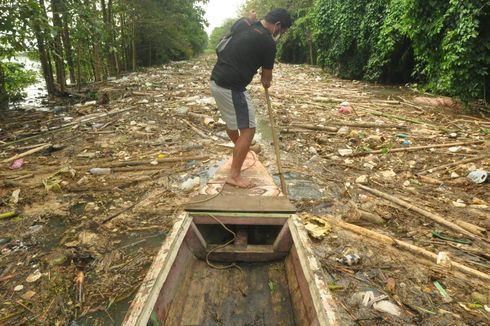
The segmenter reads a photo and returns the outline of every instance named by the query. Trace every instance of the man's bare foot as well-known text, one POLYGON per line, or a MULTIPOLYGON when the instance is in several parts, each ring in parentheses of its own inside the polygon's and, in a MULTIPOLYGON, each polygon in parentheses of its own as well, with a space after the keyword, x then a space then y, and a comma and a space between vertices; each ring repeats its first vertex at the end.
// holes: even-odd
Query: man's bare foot
POLYGON ((231 177, 231 176, 227 178, 225 182, 228 184, 241 188, 250 188, 254 186, 252 182, 249 180, 240 176, 236 177, 231 177))

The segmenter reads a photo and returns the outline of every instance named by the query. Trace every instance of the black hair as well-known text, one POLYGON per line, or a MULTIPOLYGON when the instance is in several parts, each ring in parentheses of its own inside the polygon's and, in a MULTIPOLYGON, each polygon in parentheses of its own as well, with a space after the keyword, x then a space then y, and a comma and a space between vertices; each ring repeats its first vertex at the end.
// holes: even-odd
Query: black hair
POLYGON ((290 28, 293 22, 292 18, 290 14, 286 9, 282 8, 275 8, 268 12, 265 17, 264 17, 267 22, 272 23, 274 24, 278 22, 281 23, 282 28, 290 28))

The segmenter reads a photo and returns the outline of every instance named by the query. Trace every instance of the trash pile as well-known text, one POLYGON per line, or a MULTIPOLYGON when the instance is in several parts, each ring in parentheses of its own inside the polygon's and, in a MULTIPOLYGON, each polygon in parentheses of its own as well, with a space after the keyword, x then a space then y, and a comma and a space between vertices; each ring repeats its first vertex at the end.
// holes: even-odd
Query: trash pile
MULTIPOLYGON (((321 261, 331 290, 349 321, 361 324, 411 324, 434 325, 463 324, 486 324, 490 322, 490 212, 490 118, 481 115, 469 115, 462 105, 451 99, 423 96, 405 87, 388 87, 376 86, 357 81, 337 80, 313 67, 280 65, 271 93, 281 136, 281 147, 285 155, 283 170, 309 175, 321 189, 322 198, 297 200, 296 205, 301 211, 306 228, 315 243, 315 250, 321 261)), ((255 98, 261 97, 260 84, 253 87, 255 98)), ((294 191, 295 185, 291 183, 289 191, 294 191)))
MULTIPOLYGON (((403 87, 385 87, 333 78, 315 67, 279 64, 275 70, 273 86, 270 90, 289 191, 315 242, 315 250, 322 261, 331 291, 353 323, 420 324, 489 323, 489 282, 483 278, 489 273, 490 184, 490 118, 465 114, 463 108, 452 100, 421 95, 403 87), (471 269, 472 277, 461 266, 471 269)), ((215 58, 204 56, 191 61, 177 62, 112 79, 98 86, 96 100, 88 98, 73 105, 54 106, 50 111, 7 111, 2 117, 0 136, 0 229, 0 324, 43 322, 49 324, 117 324, 122 321, 130 300, 139 286, 178 210, 210 177, 215 165, 231 154, 231 146, 209 89, 209 76, 215 58)), ((267 119, 265 97, 258 78, 250 88, 258 114, 258 134, 253 148, 273 174, 277 174, 267 119)))

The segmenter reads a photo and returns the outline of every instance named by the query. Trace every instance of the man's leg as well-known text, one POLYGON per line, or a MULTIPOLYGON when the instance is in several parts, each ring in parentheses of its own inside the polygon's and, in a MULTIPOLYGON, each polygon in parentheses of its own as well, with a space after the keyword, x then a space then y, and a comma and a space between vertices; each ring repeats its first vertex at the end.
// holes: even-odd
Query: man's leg
POLYGON ((235 145, 237 141, 238 140, 239 134, 238 130, 233 130, 226 128, 226 132, 230 139, 235 145))
POLYGON ((235 145, 230 173, 230 176, 226 179, 226 183, 227 183, 243 188, 247 188, 252 186, 251 182, 240 175, 243 164, 248 152, 255 133, 255 128, 243 128, 245 129, 240 129, 240 133, 235 145))

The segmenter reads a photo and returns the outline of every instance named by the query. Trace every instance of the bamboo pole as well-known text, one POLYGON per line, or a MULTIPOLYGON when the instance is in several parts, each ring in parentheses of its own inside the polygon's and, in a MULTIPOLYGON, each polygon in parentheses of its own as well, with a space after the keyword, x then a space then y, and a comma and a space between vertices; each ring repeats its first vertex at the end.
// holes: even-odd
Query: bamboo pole
POLYGON ((264 88, 266 97, 269 117, 272 132, 274 148, 275 152, 278 169, 281 185, 281 189, 285 196, 288 197, 288 192, 287 187, 283 173, 282 166, 280 158, 279 143, 278 137, 276 131, 274 120, 270 96, 267 88, 264 88))
POLYGON ((52 145, 50 144, 44 144, 42 145, 37 147, 29 150, 25 152, 18 154, 14 155, 14 156, 9 158, 2 161, 0 162, 5 163, 11 162, 13 161, 26 156, 42 151, 50 147, 52 145))
MULTIPOLYGON (((437 144, 422 146, 406 147, 390 149, 389 148, 388 153, 401 152, 416 151, 424 149, 437 148, 444 148, 456 146, 461 146, 479 144, 485 143, 485 140, 477 140, 479 141, 461 142, 452 143, 444 144, 437 144)), ((348 154, 350 155, 344 155, 345 157, 349 157, 362 156, 372 154, 385 154, 388 150, 376 150, 374 151, 370 151, 348 154)))
POLYGON ((477 235, 474 234, 453 223, 438 215, 430 212, 426 210, 413 205, 398 198, 387 194, 375 189, 370 188, 359 184, 358 187, 377 196, 388 200, 408 209, 416 212, 436 222, 437 223, 445 226, 452 230, 465 235, 473 239, 477 238, 477 235))
MULTIPOLYGON (((399 249, 403 249, 417 255, 420 255, 433 262, 437 260, 437 255, 431 252, 419 247, 397 239, 390 237, 368 229, 358 226, 340 221, 332 216, 321 217, 330 223, 342 228, 385 244, 393 246, 399 249)), ((490 275, 479 271, 457 262, 452 261, 450 266, 458 271, 468 275, 477 277, 490 283, 490 275)), ((466 277, 464 281, 467 281, 466 277)))
POLYGON ((323 131, 327 131, 336 132, 340 129, 336 127, 320 126, 318 126, 310 124, 291 124, 291 127, 302 128, 310 130, 323 131))
POLYGON ((429 174, 433 173, 437 171, 444 170, 444 169, 453 167, 459 165, 473 162, 483 160, 490 157, 489 155, 484 155, 480 156, 466 159, 451 163, 446 164, 429 169, 417 173, 418 175, 429 174))

